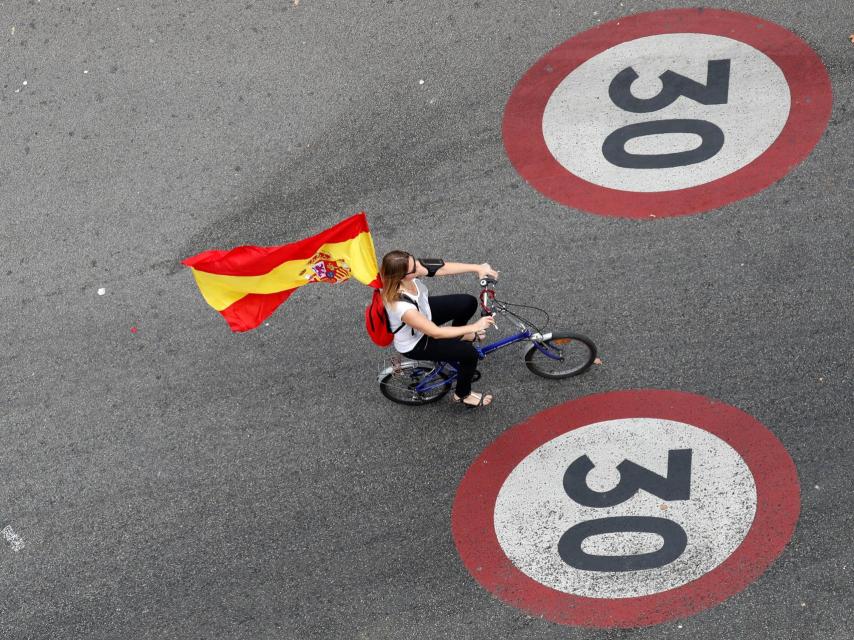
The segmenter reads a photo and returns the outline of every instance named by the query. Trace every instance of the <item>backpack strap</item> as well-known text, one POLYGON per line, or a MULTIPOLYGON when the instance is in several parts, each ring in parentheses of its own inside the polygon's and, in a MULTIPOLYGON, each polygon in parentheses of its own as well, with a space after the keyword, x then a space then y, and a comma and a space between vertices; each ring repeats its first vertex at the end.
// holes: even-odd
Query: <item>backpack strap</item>
MULTIPOLYGON (((403 295, 403 294, 398 295, 399 301, 405 302, 411 304, 420 312, 420 309, 417 301, 403 295)), ((395 334, 402 329, 407 324, 403 322, 401 314, 401 321, 400 326, 392 331, 392 334, 395 334)), ((410 326, 413 337, 415 332, 410 326)))

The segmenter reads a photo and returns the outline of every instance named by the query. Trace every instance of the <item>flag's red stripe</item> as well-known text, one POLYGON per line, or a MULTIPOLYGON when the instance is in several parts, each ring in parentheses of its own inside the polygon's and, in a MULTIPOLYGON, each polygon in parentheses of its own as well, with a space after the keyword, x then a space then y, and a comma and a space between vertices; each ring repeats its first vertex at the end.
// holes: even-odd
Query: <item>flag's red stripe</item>
POLYGON ((243 332, 256 328, 278 308, 297 288, 269 294, 248 294, 220 312, 233 332, 243 332))
POLYGON ((206 251, 183 260, 182 264, 201 271, 223 275, 238 276, 253 276, 266 274, 286 261, 311 258, 323 244, 331 242, 341 242, 355 237, 360 233, 370 231, 363 211, 344 220, 332 227, 314 236, 293 243, 271 247, 246 246, 238 247, 228 251, 222 250, 214 250, 206 251))

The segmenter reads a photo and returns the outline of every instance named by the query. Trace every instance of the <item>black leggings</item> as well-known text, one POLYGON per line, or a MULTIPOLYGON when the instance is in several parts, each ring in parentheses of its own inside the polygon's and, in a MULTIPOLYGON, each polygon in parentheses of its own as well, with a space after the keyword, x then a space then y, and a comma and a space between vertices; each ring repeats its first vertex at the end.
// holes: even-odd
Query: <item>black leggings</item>
MULTIPOLYGON (((471 394, 471 383, 478 360, 477 352, 471 343, 459 338, 437 339, 424 336, 411 351, 401 354, 409 358, 452 362, 459 368, 456 386, 456 396, 463 398, 471 394)), ((453 295, 433 296, 428 297, 433 322, 439 326, 451 320, 453 326, 465 326, 478 307, 477 298, 468 294, 451 294, 453 295)))

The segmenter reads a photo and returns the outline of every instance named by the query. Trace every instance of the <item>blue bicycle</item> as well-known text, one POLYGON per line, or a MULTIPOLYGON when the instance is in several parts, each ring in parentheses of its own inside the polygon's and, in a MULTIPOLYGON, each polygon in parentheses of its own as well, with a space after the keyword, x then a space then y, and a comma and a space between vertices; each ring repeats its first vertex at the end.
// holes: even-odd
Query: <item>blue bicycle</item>
MULTIPOLYGON (((529 370, 539 376, 551 379, 562 379, 578 375, 588 370, 596 358, 597 352, 595 344, 587 336, 567 331, 542 332, 537 326, 507 307, 522 307, 545 312, 539 308, 501 301, 495 298, 495 280, 489 278, 480 280, 482 289, 479 296, 482 314, 500 315, 508 320, 520 331, 513 335, 485 345, 473 343, 481 360, 494 351, 518 342, 529 342, 531 346, 525 354, 525 363, 529 370)), ((458 374, 458 369, 453 363, 409 360, 394 357, 391 364, 379 373, 378 380, 382 394, 388 399, 401 404, 420 405, 437 401, 447 394, 458 374)), ((474 381, 481 375, 476 372, 474 381)))

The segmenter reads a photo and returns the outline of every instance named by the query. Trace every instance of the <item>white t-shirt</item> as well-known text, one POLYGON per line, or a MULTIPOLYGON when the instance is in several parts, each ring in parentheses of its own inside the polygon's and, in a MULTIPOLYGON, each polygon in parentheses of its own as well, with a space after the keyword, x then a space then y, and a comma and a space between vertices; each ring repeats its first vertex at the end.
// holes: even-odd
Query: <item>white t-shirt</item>
MULTIPOLYGON (((406 325, 394 334, 393 346, 400 353, 405 353, 413 349, 424 334, 406 325)), ((403 324, 402 315, 415 308, 410 302, 397 301, 391 304, 385 304, 392 332, 403 324)), ((418 306, 417 310, 429 320, 433 319, 429 304, 427 287, 417 279, 413 279, 412 282, 418 290, 417 298, 404 292, 400 293, 403 297, 416 300, 418 306)))

